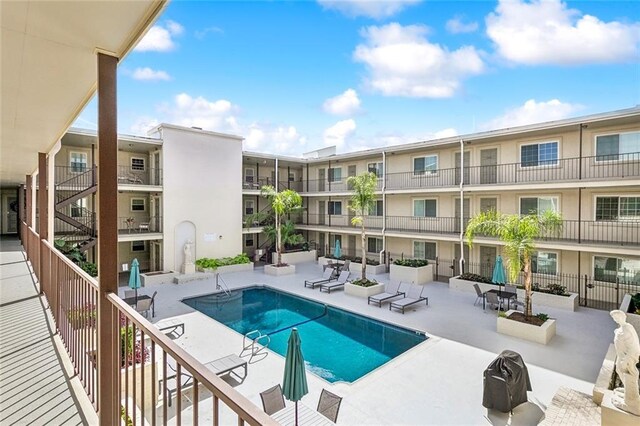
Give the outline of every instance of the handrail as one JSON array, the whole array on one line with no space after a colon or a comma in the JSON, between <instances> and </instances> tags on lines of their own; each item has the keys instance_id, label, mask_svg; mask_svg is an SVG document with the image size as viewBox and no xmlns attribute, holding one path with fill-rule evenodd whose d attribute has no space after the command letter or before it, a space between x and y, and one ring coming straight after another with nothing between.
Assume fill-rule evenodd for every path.
<instances>
[{"instance_id":1,"label":"handrail","mask_svg":"<svg viewBox=\"0 0 640 426\"><path fill-rule=\"evenodd\" d=\"M142 334L146 335L176 361L177 364L183 367L200 383L210 391L217 398L221 400L244 421L256 426L265 425L277 426L279 424L239 392L179 346L128 305L114 293L108 293L105 298L134 324Z\"/></svg>"},{"instance_id":2,"label":"handrail","mask_svg":"<svg viewBox=\"0 0 640 426\"><path fill-rule=\"evenodd\" d=\"M99 284L96 278L91 276L77 265L70 260L56 249L49 241L45 240L41 240L44 245L50 249L55 251L61 261L69 267L83 279L89 283L93 289L98 290L99 288Z\"/></svg>"}]
</instances>

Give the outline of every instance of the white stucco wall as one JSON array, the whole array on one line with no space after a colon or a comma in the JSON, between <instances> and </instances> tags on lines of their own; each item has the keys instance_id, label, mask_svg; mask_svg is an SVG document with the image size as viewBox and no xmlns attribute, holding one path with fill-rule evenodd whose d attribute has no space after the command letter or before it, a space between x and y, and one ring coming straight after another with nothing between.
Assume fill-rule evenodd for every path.
<instances>
[{"instance_id":1,"label":"white stucco wall","mask_svg":"<svg viewBox=\"0 0 640 426\"><path fill-rule=\"evenodd\" d=\"M163 124L159 127L163 141L163 192L164 270L179 270L183 262L183 247L187 237L184 230L190 227L180 226L185 221L193 223L195 230L195 237L192 249L194 260L203 257L215 258L236 255L242 251L242 154L242 138L240 137Z\"/></svg>"}]
</instances>

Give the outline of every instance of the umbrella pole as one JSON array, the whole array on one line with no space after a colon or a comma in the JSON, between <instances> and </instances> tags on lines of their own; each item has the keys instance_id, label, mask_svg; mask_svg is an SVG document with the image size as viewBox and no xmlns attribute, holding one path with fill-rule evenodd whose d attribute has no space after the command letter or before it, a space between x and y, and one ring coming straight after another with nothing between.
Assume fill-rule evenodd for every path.
<instances>
[{"instance_id":1,"label":"umbrella pole","mask_svg":"<svg viewBox=\"0 0 640 426\"><path fill-rule=\"evenodd\" d=\"M298 426L298 401L295 401L295 426Z\"/></svg>"},{"instance_id":2,"label":"umbrella pole","mask_svg":"<svg viewBox=\"0 0 640 426\"><path fill-rule=\"evenodd\" d=\"M135 289L135 297L136 307L137 305L137 300L138 296L137 291L137 286Z\"/></svg>"}]
</instances>

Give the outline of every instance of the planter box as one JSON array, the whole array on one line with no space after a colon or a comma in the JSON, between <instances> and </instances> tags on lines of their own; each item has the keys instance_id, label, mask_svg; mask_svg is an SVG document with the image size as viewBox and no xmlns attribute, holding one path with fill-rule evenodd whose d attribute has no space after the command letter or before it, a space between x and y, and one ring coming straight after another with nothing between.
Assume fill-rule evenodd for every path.
<instances>
[{"instance_id":1,"label":"planter box","mask_svg":"<svg viewBox=\"0 0 640 426\"><path fill-rule=\"evenodd\" d=\"M146 286L162 284L169 284L173 282L173 278L179 274L172 272L165 272L159 273L155 273L147 274L140 274L142 287Z\"/></svg>"},{"instance_id":2,"label":"planter box","mask_svg":"<svg viewBox=\"0 0 640 426\"><path fill-rule=\"evenodd\" d=\"M220 273L228 273L246 271L251 271L254 269L254 265L252 261L248 263L231 265L223 266L217 268L217 272Z\"/></svg>"},{"instance_id":3,"label":"planter box","mask_svg":"<svg viewBox=\"0 0 640 426\"><path fill-rule=\"evenodd\" d=\"M322 257L318 257L317 261L318 265L323 266L330 262L335 262L335 259L330 259L323 256Z\"/></svg>"},{"instance_id":4,"label":"planter box","mask_svg":"<svg viewBox=\"0 0 640 426\"><path fill-rule=\"evenodd\" d=\"M498 317L497 320L497 332L530 341L540 343L545 345L556 335L556 320L552 319L547 320L542 326L538 326L524 323L506 318ZM506 312L507 317L518 311L510 310Z\"/></svg>"},{"instance_id":5,"label":"planter box","mask_svg":"<svg viewBox=\"0 0 640 426\"><path fill-rule=\"evenodd\" d=\"M379 265L366 265L366 271L367 275L378 275L386 273L386 269L384 264ZM349 266L349 272L360 274L361 272L361 264L357 263L351 262Z\"/></svg>"},{"instance_id":6,"label":"planter box","mask_svg":"<svg viewBox=\"0 0 640 426\"><path fill-rule=\"evenodd\" d=\"M150 391L154 382L157 384L158 380L157 374L158 370L157 364L155 370L155 378L152 373L152 362L146 362L148 363L134 365L121 369L122 397L123 399L125 396L125 387L126 379L128 376L128 393L131 397L134 392L134 384L135 386L135 402L138 407L142 407L142 371L144 368L144 387L145 391L144 400L144 408L155 407L157 403L157 395ZM135 383L133 375L135 369Z\"/></svg>"},{"instance_id":7,"label":"planter box","mask_svg":"<svg viewBox=\"0 0 640 426\"><path fill-rule=\"evenodd\" d=\"M279 276L295 274L295 265L291 265L279 267L272 265L265 265L264 270L265 274L275 276Z\"/></svg>"},{"instance_id":8,"label":"planter box","mask_svg":"<svg viewBox=\"0 0 640 426\"><path fill-rule=\"evenodd\" d=\"M364 287L355 285L347 282L344 287L344 293L358 297L367 298L370 296L378 294L384 292L385 285L381 283L375 285L370 287Z\"/></svg>"},{"instance_id":9,"label":"planter box","mask_svg":"<svg viewBox=\"0 0 640 426\"><path fill-rule=\"evenodd\" d=\"M402 266L391 264L390 267L390 280L394 281L418 284L422 285L433 281L433 265L428 265L417 268Z\"/></svg>"},{"instance_id":10,"label":"planter box","mask_svg":"<svg viewBox=\"0 0 640 426\"><path fill-rule=\"evenodd\" d=\"M283 253L281 257L282 258L282 262L291 265L307 262L312 262L316 260L317 253L316 250L310 250L308 251L303 251L287 253ZM277 261L277 253L274 252L272 255L272 262L274 265Z\"/></svg>"},{"instance_id":11,"label":"planter box","mask_svg":"<svg viewBox=\"0 0 640 426\"><path fill-rule=\"evenodd\" d=\"M572 293L568 296L563 296L539 292L532 292L532 304L538 306L543 306L557 308L572 311L577 310L579 305L578 294ZM453 277L449 279L449 288L454 290L463 291L475 294L475 290L473 286L476 282L459 279L461 278ZM502 287L494 284L477 283L482 292L501 288ZM525 291L522 289L517 289L518 300L525 301Z\"/></svg>"},{"instance_id":12,"label":"planter box","mask_svg":"<svg viewBox=\"0 0 640 426\"><path fill-rule=\"evenodd\" d=\"M631 294L626 294L623 298L622 302L619 309L626 313L628 323L633 325L637 333L640 335L640 315L635 314L627 312L631 302Z\"/></svg>"}]
</instances>

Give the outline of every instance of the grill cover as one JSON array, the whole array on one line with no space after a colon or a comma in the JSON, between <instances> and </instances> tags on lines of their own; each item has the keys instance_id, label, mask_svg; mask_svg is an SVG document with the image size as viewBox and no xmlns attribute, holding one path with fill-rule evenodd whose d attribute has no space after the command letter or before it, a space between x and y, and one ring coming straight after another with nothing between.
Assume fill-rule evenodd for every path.
<instances>
[{"instance_id":1,"label":"grill cover","mask_svg":"<svg viewBox=\"0 0 640 426\"><path fill-rule=\"evenodd\" d=\"M527 402L527 392L532 390L527 368L519 354L509 350L505 350L490 364L484 372L484 381L483 406L489 409L495 409L499 411L507 413L522 403Z\"/></svg>"}]
</instances>

